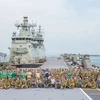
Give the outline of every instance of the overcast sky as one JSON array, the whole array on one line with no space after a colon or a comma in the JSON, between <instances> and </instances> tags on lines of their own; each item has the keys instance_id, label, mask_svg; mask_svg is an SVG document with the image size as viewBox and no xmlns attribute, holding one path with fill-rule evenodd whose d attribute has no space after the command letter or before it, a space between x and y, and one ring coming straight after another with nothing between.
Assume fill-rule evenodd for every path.
<instances>
[{"instance_id":1,"label":"overcast sky","mask_svg":"<svg viewBox=\"0 0 100 100\"><path fill-rule=\"evenodd\" d=\"M11 45L11 40L12 32L15 31L16 31L16 27L14 25L17 20L20 22L22 22L23 18L23 16L28 16L30 23L33 19L34 22L37 22L37 25L42 25L42 28L45 33L44 36L44 42L46 50L46 55L55 55L67 52L70 53L83 53L96 54L100 54L100 0L0 0L0 52L3 52L9 54L8 46L9 48Z\"/></svg>"}]
</instances>

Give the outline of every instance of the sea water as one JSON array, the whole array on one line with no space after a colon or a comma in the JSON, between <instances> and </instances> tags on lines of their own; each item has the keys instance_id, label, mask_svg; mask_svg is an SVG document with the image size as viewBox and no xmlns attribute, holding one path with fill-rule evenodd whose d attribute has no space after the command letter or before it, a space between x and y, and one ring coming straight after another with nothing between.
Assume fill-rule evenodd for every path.
<instances>
[{"instance_id":1,"label":"sea water","mask_svg":"<svg viewBox=\"0 0 100 100\"><path fill-rule=\"evenodd\" d=\"M100 57L90 57L92 64L100 67Z\"/></svg>"}]
</instances>

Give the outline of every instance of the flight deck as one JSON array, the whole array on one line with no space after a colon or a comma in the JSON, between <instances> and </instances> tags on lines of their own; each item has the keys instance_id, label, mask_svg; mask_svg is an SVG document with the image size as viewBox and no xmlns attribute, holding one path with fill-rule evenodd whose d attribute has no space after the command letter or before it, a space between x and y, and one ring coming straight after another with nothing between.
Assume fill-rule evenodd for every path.
<instances>
[{"instance_id":1,"label":"flight deck","mask_svg":"<svg viewBox=\"0 0 100 100\"><path fill-rule=\"evenodd\" d=\"M69 89L68 88L63 90L62 89L48 88L31 88L27 89L14 89L2 90L1 88L0 92L0 96L1 100L42 100L40 99L45 100L100 100L100 90L98 89L83 89L79 88ZM43 69L47 69L51 68L49 69L58 68L68 68L63 59L59 60L57 58L51 57L46 59L48 60L40 67Z\"/></svg>"},{"instance_id":2,"label":"flight deck","mask_svg":"<svg viewBox=\"0 0 100 100\"><path fill-rule=\"evenodd\" d=\"M59 60L58 61L57 57L48 57L46 62L40 67L43 69L57 69L61 68L61 69L65 68L69 68L68 67L62 58Z\"/></svg>"}]
</instances>

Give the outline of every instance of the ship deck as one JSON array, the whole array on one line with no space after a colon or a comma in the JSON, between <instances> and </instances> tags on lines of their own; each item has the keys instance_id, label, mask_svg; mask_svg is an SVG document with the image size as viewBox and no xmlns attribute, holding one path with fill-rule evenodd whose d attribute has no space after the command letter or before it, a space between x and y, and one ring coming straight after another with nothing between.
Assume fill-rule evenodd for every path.
<instances>
[{"instance_id":1,"label":"ship deck","mask_svg":"<svg viewBox=\"0 0 100 100\"><path fill-rule=\"evenodd\" d=\"M16 90L18 89L1 90L0 91L0 96L1 100L42 100L40 99L45 100L100 100L100 90L96 89L92 90L87 90L89 89L85 90L83 88L83 90L79 88L80 89L65 89L65 90L50 88L45 88L47 89L43 88L32 88L28 89L22 89L18 90L20 89Z\"/></svg>"},{"instance_id":2,"label":"ship deck","mask_svg":"<svg viewBox=\"0 0 100 100\"><path fill-rule=\"evenodd\" d=\"M53 57L49 58L51 57L47 58L47 61L40 67L43 69L56 69L63 68L61 69L65 68L69 68L68 67L64 61L63 59L59 60L55 57Z\"/></svg>"},{"instance_id":3,"label":"ship deck","mask_svg":"<svg viewBox=\"0 0 100 100\"><path fill-rule=\"evenodd\" d=\"M79 88L71 89L65 89L65 90L50 88L32 88L28 89L12 89L4 90L0 90L0 96L1 100L100 100L100 89L83 89ZM56 59L58 58L47 58L47 62L44 63L41 67L42 69L53 68L51 69L56 68L68 68L68 67L63 60L64 59L58 60Z\"/></svg>"}]
</instances>

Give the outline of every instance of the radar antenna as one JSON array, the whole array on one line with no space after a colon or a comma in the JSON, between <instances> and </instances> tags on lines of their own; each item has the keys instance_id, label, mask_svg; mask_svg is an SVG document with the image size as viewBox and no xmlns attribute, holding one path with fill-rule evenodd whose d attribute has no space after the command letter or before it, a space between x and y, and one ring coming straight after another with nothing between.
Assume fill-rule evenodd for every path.
<instances>
[{"instance_id":1,"label":"radar antenna","mask_svg":"<svg viewBox=\"0 0 100 100\"><path fill-rule=\"evenodd\" d=\"M16 26L18 30L20 26L20 25L18 21L17 20L15 26Z\"/></svg>"}]
</instances>

